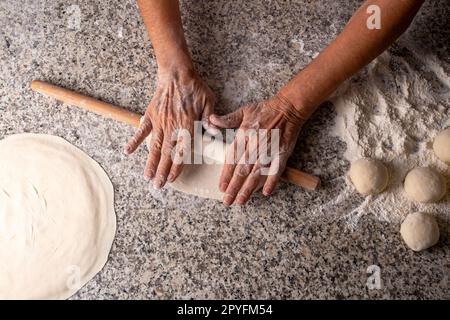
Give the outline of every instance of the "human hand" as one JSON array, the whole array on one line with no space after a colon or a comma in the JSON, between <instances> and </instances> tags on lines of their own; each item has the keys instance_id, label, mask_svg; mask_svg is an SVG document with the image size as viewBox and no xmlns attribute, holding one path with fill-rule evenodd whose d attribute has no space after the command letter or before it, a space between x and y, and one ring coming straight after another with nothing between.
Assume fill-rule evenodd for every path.
<instances>
[{"instance_id":1,"label":"human hand","mask_svg":"<svg viewBox=\"0 0 450 320\"><path fill-rule=\"evenodd\" d=\"M153 187L157 189L162 188L166 182L173 182L182 171L183 163L183 153L189 152L194 133L194 121L201 120L205 130L213 130L214 126L210 125L209 115L212 114L215 100L214 94L196 73L192 71L182 72L161 72L158 76L158 82L156 91L135 134L129 141L123 151L128 155L134 152L150 133L152 133L149 145L149 152L143 176L148 180L153 178ZM185 135L180 134L181 130L190 134L190 142Z\"/></svg>"},{"instance_id":2,"label":"human hand","mask_svg":"<svg viewBox=\"0 0 450 320\"><path fill-rule=\"evenodd\" d=\"M287 161L293 150L302 125L306 121L306 116L287 101L280 93L279 94L269 100L247 105L229 114L222 116L212 115L210 119L212 124L222 128L239 128L231 145L227 150L225 163L222 170L219 185L220 191L225 193L223 200L224 205L230 205L234 203L241 205L245 203L256 189L263 185L263 194L267 196L273 192L286 166ZM259 129L266 129L269 133L265 139L261 139L261 135L255 139L250 137L249 131L258 132ZM279 141L278 148L274 148L270 141L276 138L271 129L279 129L278 133ZM271 157L268 161L263 158L269 149L276 149L270 151ZM240 143L243 148L238 147ZM253 139L253 143L248 142Z\"/></svg>"}]
</instances>

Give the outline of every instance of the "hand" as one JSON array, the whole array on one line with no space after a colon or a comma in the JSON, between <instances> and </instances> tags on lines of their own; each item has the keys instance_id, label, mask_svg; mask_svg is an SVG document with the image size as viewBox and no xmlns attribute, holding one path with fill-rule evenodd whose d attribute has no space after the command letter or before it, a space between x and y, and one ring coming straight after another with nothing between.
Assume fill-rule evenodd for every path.
<instances>
[{"instance_id":1,"label":"hand","mask_svg":"<svg viewBox=\"0 0 450 320\"><path fill-rule=\"evenodd\" d=\"M234 202L239 205L244 204L258 187L264 185L263 194L267 196L273 192L285 168L287 161L293 150L301 127L305 120L301 113L292 106L282 95L278 94L277 96L262 102L247 105L230 114L222 116L212 115L210 119L212 124L222 128L239 128L233 142L227 150L225 163L221 173L219 185L220 191L225 193L223 200L224 205L230 205ZM262 161L262 157L269 148L261 145L261 138L254 139L255 143L248 143L249 129L267 129L270 133L272 129L279 129L279 150L272 150L270 162ZM239 142L246 141L241 151L237 151ZM270 137L274 135L269 133L268 138L265 144L270 146ZM244 161L252 156L257 161Z\"/></svg>"},{"instance_id":2,"label":"hand","mask_svg":"<svg viewBox=\"0 0 450 320\"><path fill-rule=\"evenodd\" d=\"M213 93L194 71L187 72L164 72L158 75L157 89L135 134L124 148L124 152L128 155L135 151L151 132L152 133L149 145L149 152L144 172L144 178L153 180L153 187L157 189L162 188L166 182L173 182L182 171L183 161L173 161L173 154L182 158L186 146L190 146L194 135L194 121L202 119L203 126L209 131L213 128L208 119L213 110L215 99ZM190 135L191 141L186 141L186 136L178 136L179 130L187 130Z\"/></svg>"}]
</instances>

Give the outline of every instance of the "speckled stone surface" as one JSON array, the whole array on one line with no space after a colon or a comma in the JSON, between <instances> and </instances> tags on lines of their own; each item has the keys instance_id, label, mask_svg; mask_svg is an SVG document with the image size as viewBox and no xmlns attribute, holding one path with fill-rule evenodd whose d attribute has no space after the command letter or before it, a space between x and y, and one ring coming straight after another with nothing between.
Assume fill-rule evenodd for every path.
<instances>
[{"instance_id":1,"label":"speckled stone surface","mask_svg":"<svg viewBox=\"0 0 450 320\"><path fill-rule=\"evenodd\" d=\"M1 0L0 7L0 137L22 132L50 133L63 137L86 152L102 165L114 183L118 230L109 260L104 269L72 298L81 299L254 298L299 299L322 298L332 299L351 298L450 298L450 244L448 224L441 223L442 238L438 246L420 254L407 249L399 237L399 225L380 221L366 214L355 229L349 229L342 217L331 210L319 214L321 206L337 196L345 183L342 177L349 165L342 156L346 145L328 134L336 116L331 105L326 103L307 124L291 160L291 165L319 175L324 183L318 192L308 192L284 183L269 200L257 194L246 207L226 208L216 201L200 199L169 190L153 191L142 178L145 154L144 148L128 159L120 151L133 130L129 127L61 104L30 91L29 84L34 79L49 81L142 113L155 87L156 66L152 49L133 0L100 1L74 0ZM219 113L231 111L245 102L269 97L297 71L306 64L337 35L361 1L226 1L222 0L206 1L182 1L183 19L187 38L198 70L220 99L216 108ZM449 24L450 11L447 0L428 0L408 34L408 40L430 50L441 60L450 63L449 41L450 37ZM380 266L382 284L380 289L368 289L366 269L372 265ZM79 27L75 19L79 12L81 17ZM355 194L353 201L362 202L361 198Z\"/></svg>"}]
</instances>

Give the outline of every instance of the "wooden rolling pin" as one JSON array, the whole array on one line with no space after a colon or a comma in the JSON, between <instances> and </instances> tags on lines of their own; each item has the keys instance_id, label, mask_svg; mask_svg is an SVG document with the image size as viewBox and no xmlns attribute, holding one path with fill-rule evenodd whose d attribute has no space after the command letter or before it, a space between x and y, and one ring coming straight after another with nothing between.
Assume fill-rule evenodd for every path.
<instances>
[{"instance_id":1,"label":"wooden rolling pin","mask_svg":"<svg viewBox=\"0 0 450 320\"><path fill-rule=\"evenodd\" d=\"M31 88L32 90L51 97L68 104L73 105L100 115L109 118L125 123L137 128L140 123L140 115L121 108L78 93L73 91L56 86L42 81L34 80L31 84ZM316 190L320 184L320 180L319 178L295 169L287 167L283 173L282 179L286 181L302 187L309 190Z\"/></svg>"}]
</instances>

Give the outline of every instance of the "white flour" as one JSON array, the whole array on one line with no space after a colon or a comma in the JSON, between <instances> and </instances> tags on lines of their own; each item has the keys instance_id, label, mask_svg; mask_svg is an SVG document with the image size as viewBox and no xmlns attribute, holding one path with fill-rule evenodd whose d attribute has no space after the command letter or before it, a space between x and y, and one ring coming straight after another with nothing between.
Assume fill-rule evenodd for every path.
<instances>
[{"instance_id":1,"label":"white flour","mask_svg":"<svg viewBox=\"0 0 450 320\"><path fill-rule=\"evenodd\" d=\"M417 166L432 166L450 179L450 168L436 158L430 145L437 133L450 124L450 74L443 69L442 63L432 56L424 54L418 55L415 48L416 54L409 52L406 55L386 52L372 63L361 77L348 83L332 100L336 108L337 118L333 134L341 138L347 145L345 156L350 162L362 157L370 157L383 160L389 168L391 177L388 189L382 194L364 198L361 203L341 213L353 229L361 216L370 214L381 220L392 222L399 222L409 213L419 210L432 213L444 220L450 220L450 198L448 194L439 204L419 204L408 201L403 190L403 180L409 170ZM346 189L334 199L333 207L349 207L345 205L355 193L348 182Z\"/></svg>"}]
</instances>

